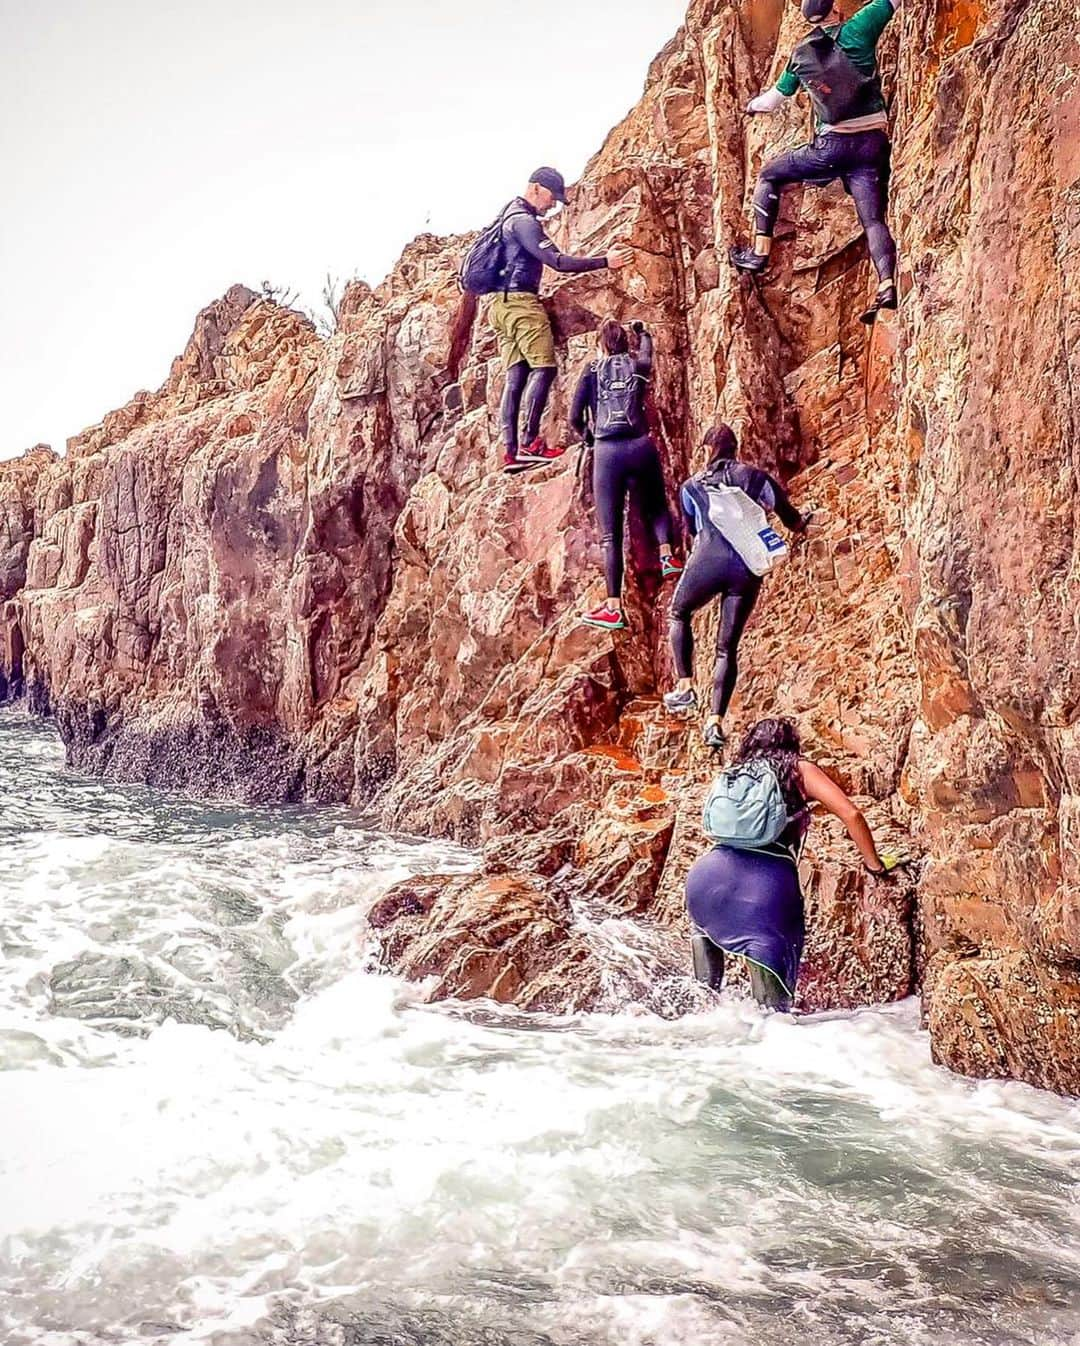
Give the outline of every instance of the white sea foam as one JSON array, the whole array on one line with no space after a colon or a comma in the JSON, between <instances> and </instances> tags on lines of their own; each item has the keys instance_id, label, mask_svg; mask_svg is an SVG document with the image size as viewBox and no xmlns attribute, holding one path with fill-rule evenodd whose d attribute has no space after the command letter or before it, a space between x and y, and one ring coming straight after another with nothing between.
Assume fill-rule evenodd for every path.
<instances>
[{"instance_id":1,"label":"white sea foam","mask_svg":"<svg viewBox=\"0 0 1080 1346\"><path fill-rule=\"evenodd\" d=\"M913 1004L852 1014L782 1018L734 997L674 1022L636 1013L533 1019L490 1007L426 1007L413 987L365 972L363 912L395 877L470 859L440 847L365 833L348 816L297 810L223 810L66 776L46 732L10 717L0 720L0 846L17 861L0 906L0 1118L0 1340L7 1346L104 1346L105 1342L463 1346L669 1346L707 1343L836 1346L1072 1346L1080 1329L1080 1106L1015 1084L966 1082L934 1067ZM643 956L630 931L605 933L635 963Z\"/></svg>"}]
</instances>

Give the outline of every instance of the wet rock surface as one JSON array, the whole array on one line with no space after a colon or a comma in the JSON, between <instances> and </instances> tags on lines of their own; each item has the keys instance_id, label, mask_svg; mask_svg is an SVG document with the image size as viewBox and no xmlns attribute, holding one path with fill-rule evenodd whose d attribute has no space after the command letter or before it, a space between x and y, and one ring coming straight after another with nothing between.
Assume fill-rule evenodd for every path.
<instances>
[{"instance_id":1,"label":"wet rock surface","mask_svg":"<svg viewBox=\"0 0 1080 1346\"><path fill-rule=\"evenodd\" d=\"M596 252L621 235L639 249L630 271L555 280L550 296L562 364L549 425L556 440L574 378L602 316L641 317L656 334L657 370L650 413L673 495L714 419L735 423L748 455L783 474L814 523L789 565L768 583L744 641L733 729L767 713L797 716L810 754L866 805L875 827L921 852L922 864L889 885L868 878L837 828L816 824L802 865L811 923L799 1001L815 1009L896 998L921 986L937 1058L956 1068L1080 1092L1076 555L1080 198L1080 93L1075 9L1059 0L903 9L882 49L896 142L892 218L901 246L902 311L868 331L856 319L873 286L851 204L840 187L786 194L773 264L764 282L734 276L724 254L746 228L746 196L762 159L805 138L805 107L746 123L741 107L777 73L801 26L795 7L694 0L684 27L653 63L641 102L610 135L574 192L562 244ZM432 981L435 995L483 995L545 1010L607 1004L597 925L629 917L661 971L683 946L682 876L702 847L697 809L713 763L691 730L656 709L670 672L664 636L668 595L638 522L632 521L626 634L588 631L575 616L602 596L597 529L576 477L574 456L510 479L497 473L496 412L501 375L483 314L464 332L454 274L466 240L420 237L381 287L352 286L333 338L239 285L204 311L167 381L72 440L62 460L40 448L0 468L0 699L21 695L55 713L73 762L92 770L238 798L352 801L390 825L453 838L480 849L482 874L392 891L371 920L386 966ZM631 957L621 984L625 996L649 999ZM713 625L697 624L703 692Z\"/></svg>"}]
</instances>

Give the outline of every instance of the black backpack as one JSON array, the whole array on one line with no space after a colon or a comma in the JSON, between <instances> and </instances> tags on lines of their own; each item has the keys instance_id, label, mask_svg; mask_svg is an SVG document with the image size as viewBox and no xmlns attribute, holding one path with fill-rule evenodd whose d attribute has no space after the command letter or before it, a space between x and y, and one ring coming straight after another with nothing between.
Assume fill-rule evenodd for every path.
<instances>
[{"instance_id":1,"label":"black backpack","mask_svg":"<svg viewBox=\"0 0 1080 1346\"><path fill-rule=\"evenodd\" d=\"M459 281L463 290L476 295L494 293L504 288L506 273L505 245L503 231L506 221L516 215L528 213L512 202L500 214L497 220L482 231L466 255L459 274Z\"/></svg>"},{"instance_id":2,"label":"black backpack","mask_svg":"<svg viewBox=\"0 0 1080 1346\"><path fill-rule=\"evenodd\" d=\"M879 76L862 73L829 33L818 27L795 49L791 59L791 68L808 91L819 123L829 125L882 111L885 107Z\"/></svg>"},{"instance_id":3,"label":"black backpack","mask_svg":"<svg viewBox=\"0 0 1080 1346\"><path fill-rule=\"evenodd\" d=\"M640 406L645 380L637 370L634 357L626 352L605 357L598 361L595 368L596 386L596 407L594 433L596 438L618 438L637 433L640 421Z\"/></svg>"}]
</instances>

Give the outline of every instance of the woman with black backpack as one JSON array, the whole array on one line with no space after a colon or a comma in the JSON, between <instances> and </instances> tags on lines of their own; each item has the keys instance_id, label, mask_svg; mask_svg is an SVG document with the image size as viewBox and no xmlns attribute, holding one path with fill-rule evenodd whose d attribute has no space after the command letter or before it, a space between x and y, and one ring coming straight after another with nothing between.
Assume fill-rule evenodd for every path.
<instances>
[{"instance_id":1,"label":"woman with black backpack","mask_svg":"<svg viewBox=\"0 0 1080 1346\"><path fill-rule=\"evenodd\" d=\"M704 443L710 454L706 469L683 484L680 497L686 525L694 540L691 553L673 598L670 615L670 639L678 682L674 691L666 694L663 701L669 713L688 714L697 708L697 697L692 684L694 650L692 620L697 611L718 597L721 603L710 713L703 730L705 745L719 751L725 742L722 724L736 685L738 644L756 602L763 576L771 565L770 554L786 554L786 546L767 525L764 512L775 512L786 527L800 533L805 531L806 521L790 502L784 488L767 473L736 460L737 442L731 427L721 424L707 431ZM756 574L744 557L755 558L755 551L761 555ZM756 515L757 524L746 523Z\"/></svg>"},{"instance_id":2,"label":"woman with black backpack","mask_svg":"<svg viewBox=\"0 0 1080 1346\"><path fill-rule=\"evenodd\" d=\"M644 402L652 365L652 339L639 321L631 325L639 337L637 354L631 354L627 330L615 319L604 320L597 335L600 354L581 374L571 407L571 426L587 445L593 445L593 494L602 540L607 597L603 605L582 615L583 623L609 631L626 628L622 605L624 515L628 496L632 496L655 538L664 579L682 573L682 564L672 553L672 528L659 453L649 434Z\"/></svg>"},{"instance_id":3,"label":"woman with black backpack","mask_svg":"<svg viewBox=\"0 0 1080 1346\"><path fill-rule=\"evenodd\" d=\"M754 999L767 1007L789 1011L794 998L805 933L804 907L796 862L809 824L811 803L818 803L843 822L869 873L885 875L902 862L893 856L881 857L863 815L851 799L822 770L802 757L798 729L790 719L765 719L749 729L732 766L717 779L705 807L705 827L715 842L718 831L725 837L693 865L687 877L686 898L691 922L694 976L718 991L724 978L725 954L746 959Z\"/></svg>"}]
</instances>

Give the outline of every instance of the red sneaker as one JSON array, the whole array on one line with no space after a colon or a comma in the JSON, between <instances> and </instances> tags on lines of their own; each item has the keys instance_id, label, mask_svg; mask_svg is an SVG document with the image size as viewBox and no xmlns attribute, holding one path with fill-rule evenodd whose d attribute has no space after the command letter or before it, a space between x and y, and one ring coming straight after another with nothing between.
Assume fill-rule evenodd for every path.
<instances>
[{"instance_id":1,"label":"red sneaker","mask_svg":"<svg viewBox=\"0 0 1080 1346\"><path fill-rule=\"evenodd\" d=\"M672 577L681 576L684 570L684 562L673 554L661 559L661 570L662 578L666 579Z\"/></svg>"},{"instance_id":2,"label":"red sneaker","mask_svg":"<svg viewBox=\"0 0 1080 1346\"><path fill-rule=\"evenodd\" d=\"M580 619L582 623L601 629L612 630L626 629L627 624L621 611L611 609L605 604L582 615Z\"/></svg>"},{"instance_id":3,"label":"red sneaker","mask_svg":"<svg viewBox=\"0 0 1080 1346\"><path fill-rule=\"evenodd\" d=\"M542 437L537 437L532 443L519 449L518 454L519 461L537 462L544 462L556 460L566 453L565 447L554 447L548 446Z\"/></svg>"}]
</instances>

